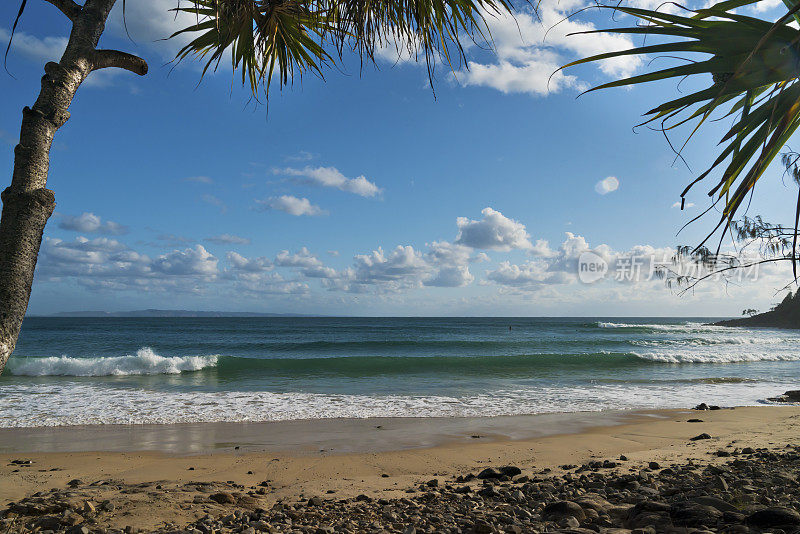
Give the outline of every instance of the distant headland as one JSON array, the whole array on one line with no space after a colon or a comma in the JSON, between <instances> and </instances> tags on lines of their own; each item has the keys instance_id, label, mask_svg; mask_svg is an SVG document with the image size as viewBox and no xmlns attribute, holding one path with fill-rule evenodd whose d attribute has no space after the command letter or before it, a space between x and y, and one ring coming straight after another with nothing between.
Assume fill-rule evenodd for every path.
<instances>
[{"instance_id":1,"label":"distant headland","mask_svg":"<svg viewBox=\"0 0 800 534\"><path fill-rule=\"evenodd\" d=\"M41 316L54 317L161 317L167 318L178 317L196 318L209 317L317 317L320 315L308 315L302 314L280 313L240 312L214 311L171 310L147 309L145 310L121 311L114 312L100 311L83 311L61 312Z\"/></svg>"},{"instance_id":2,"label":"distant headland","mask_svg":"<svg viewBox=\"0 0 800 534\"><path fill-rule=\"evenodd\" d=\"M800 329L800 289L793 295L790 291L782 301L770 311L742 318L720 321L712 324L716 326L743 327L757 327L791 329Z\"/></svg>"}]
</instances>

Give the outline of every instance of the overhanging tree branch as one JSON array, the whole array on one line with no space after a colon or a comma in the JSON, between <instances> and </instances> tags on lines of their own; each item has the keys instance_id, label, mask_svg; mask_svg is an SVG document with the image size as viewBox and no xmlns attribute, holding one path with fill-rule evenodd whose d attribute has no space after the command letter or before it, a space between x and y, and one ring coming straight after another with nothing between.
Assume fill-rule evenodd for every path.
<instances>
[{"instance_id":1,"label":"overhanging tree branch","mask_svg":"<svg viewBox=\"0 0 800 534\"><path fill-rule=\"evenodd\" d=\"M45 0L59 9L69 19L74 22L76 18L80 15L82 8L81 6L72 0Z\"/></svg>"},{"instance_id":2,"label":"overhanging tree branch","mask_svg":"<svg viewBox=\"0 0 800 534\"><path fill-rule=\"evenodd\" d=\"M145 60L137 56L121 51L100 49L102 50L95 50L92 54L91 60L93 65L92 70L97 70L105 68L121 68L142 76L146 75L148 71L148 66Z\"/></svg>"}]
</instances>

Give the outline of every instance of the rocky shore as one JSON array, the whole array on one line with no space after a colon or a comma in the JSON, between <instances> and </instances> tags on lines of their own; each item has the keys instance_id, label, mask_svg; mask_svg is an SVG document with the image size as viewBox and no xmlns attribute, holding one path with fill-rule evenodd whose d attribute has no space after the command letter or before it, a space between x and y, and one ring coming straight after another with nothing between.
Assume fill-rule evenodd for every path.
<instances>
[{"instance_id":1,"label":"rocky shore","mask_svg":"<svg viewBox=\"0 0 800 534\"><path fill-rule=\"evenodd\" d=\"M147 532L204 534L245 533L429 533L533 533L537 532L631 534L724 532L729 533L800 533L800 486L797 478L800 467L800 446L784 444L755 449L732 442L719 450L708 452L708 460L660 465L656 462L632 462L625 457L598 459L585 464L526 472L514 466L495 466L453 476L438 476L406 488L404 497L378 498L365 495L340 500L334 493L306 496L270 503L271 481L248 487L234 482L165 484L125 484L111 480L88 481L72 480L64 487L45 490L11 503L0 514L0 532L80 533L143 533L135 525L125 526L125 508L106 498L107 494L156 499L198 508L200 518L184 525L167 524ZM712 438L706 434L697 434L697 440Z\"/></svg>"}]
</instances>

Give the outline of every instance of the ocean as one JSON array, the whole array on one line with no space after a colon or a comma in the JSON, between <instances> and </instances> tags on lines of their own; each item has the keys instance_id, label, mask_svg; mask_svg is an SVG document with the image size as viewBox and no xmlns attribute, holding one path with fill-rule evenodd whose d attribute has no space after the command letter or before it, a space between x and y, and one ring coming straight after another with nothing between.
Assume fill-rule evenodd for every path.
<instances>
[{"instance_id":1,"label":"ocean","mask_svg":"<svg viewBox=\"0 0 800 534\"><path fill-rule=\"evenodd\" d=\"M0 380L0 427L282 420L354 417L486 416L627 409L690 407L700 402L726 406L755 405L800 383L800 332L704 326L704 318L67 318L26 318L17 348Z\"/></svg>"}]
</instances>

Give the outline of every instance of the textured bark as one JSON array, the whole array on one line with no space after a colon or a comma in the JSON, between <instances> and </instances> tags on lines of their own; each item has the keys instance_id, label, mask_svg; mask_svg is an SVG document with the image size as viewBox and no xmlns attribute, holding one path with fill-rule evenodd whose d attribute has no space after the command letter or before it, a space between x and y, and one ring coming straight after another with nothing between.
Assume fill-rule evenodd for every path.
<instances>
[{"instance_id":1,"label":"textured bark","mask_svg":"<svg viewBox=\"0 0 800 534\"><path fill-rule=\"evenodd\" d=\"M0 374L14 349L28 304L39 250L45 226L55 207L54 193L46 188L49 166L49 155L55 133L69 118L68 109L80 85L93 70L110 67L124 68L141 75L147 73L147 64L139 58L122 52L95 50L115 0L87 0L82 7L71 0L46 0L61 10L73 23L67 47L59 63L50 62L45 65L45 74L42 78L40 94L32 108L24 107L19 143L16 147L12 183L0 196L3 206L0 221Z\"/></svg>"}]
</instances>

